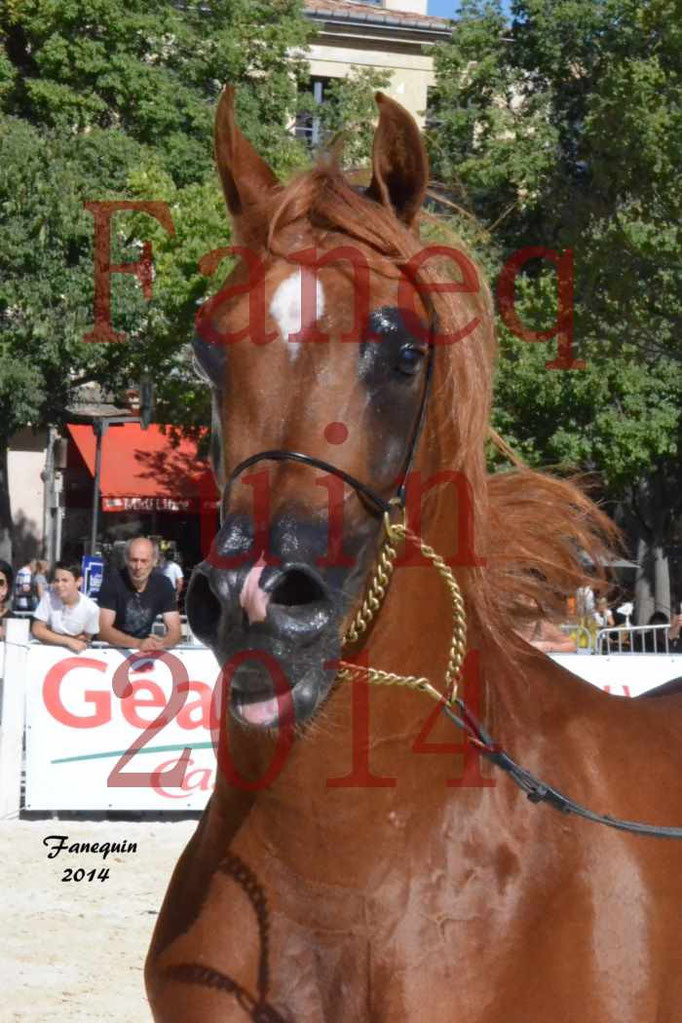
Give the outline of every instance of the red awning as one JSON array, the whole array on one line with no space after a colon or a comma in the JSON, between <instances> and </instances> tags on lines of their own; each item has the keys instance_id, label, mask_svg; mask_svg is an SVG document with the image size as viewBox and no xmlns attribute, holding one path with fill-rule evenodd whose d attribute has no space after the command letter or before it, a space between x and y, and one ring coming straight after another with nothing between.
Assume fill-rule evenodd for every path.
<instances>
[{"instance_id":1,"label":"red awning","mask_svg":"<svg viewBox=\"0 0 682 1023\"><path fill-rule=\"evenodd\" d=\"M162 433L159 425L151 425L145 431L136 423L109 426L103 437L101 472L101 506L103 511L152 511L183 512L199 510L203 502L215 502L215 489L207 462L198 458L196 442L186 439L174 448L169 435ZM95 471L96 439L92 425L68 424L68 429L87 467L93 476Z\"/></svg>"}]
</instances>

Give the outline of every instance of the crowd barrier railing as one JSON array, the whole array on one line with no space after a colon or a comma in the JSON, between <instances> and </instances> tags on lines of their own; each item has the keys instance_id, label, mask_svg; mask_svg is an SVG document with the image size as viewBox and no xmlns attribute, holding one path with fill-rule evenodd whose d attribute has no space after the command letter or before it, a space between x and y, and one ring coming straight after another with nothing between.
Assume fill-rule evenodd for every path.
<instances>
[{"instance_id":1,"label":"crowd barrier railing","mask_svg":"<svg viewBox=\"0 0 682 1023\"><path fill-rule=\"evenodd\" d=\"M672 653L671 644L669 633L670 626L666 623L659 625L609 627L600 629L596 635L595 652L599 654L631 654Z\"/></svg>"}]
</instances>

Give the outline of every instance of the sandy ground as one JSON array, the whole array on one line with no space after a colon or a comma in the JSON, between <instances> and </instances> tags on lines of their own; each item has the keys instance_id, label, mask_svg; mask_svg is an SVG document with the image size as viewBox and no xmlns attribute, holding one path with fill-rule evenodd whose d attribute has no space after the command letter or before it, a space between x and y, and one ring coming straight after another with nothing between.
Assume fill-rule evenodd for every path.
<instances>
[{"instance_id":1,"label":"sandy ground","mask_svg":"<svg viewBox=\"0 0 682 1023\"><path fill-rule=\"evenodd\" d=\"M196 825L196 820L167 823L61 821L57 820L0 822L0 876L2 888L2 935L0 939L0 1023L57 1021L61 1023L122 1023L150 1023L151 1017L144 994L143 963L154 923L174 864ZM137 853L111 853L104 861L98 853L60 854L50 860L42 840L48 835L67 835L70 842L137 842ZM91 869L109 867L109 879L62 882L65 867Z\"/></svg>"}]
</instances>

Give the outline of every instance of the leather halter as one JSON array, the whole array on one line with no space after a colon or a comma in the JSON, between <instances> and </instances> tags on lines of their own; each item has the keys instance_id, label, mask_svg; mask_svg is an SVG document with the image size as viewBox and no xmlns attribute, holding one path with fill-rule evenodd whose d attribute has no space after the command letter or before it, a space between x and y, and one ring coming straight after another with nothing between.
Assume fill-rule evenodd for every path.
<instances>
[{"instance_id":1,"label":"leather halter","mask_svg":"<svg viewBox=\"0 0 682 1023\"><path fill-rule=\"evenodd\" d=\"M269 449L258 452L241 461L231 472L227 481L229 487L244 470L261 461L294 461L319 469L336 476L348 484L380 514L389 513L396 502L404 506L406 482L417 452L425 421L427 401L429 395L433 369L435 347L433 339L434 332L432 326L430 334L425 377L420 406L402 470L399 477L400 481L394 498L387 500L377 493L374 489L351 474L324 460L308 454L287 449Z\"/></svg>"}]
</instances>

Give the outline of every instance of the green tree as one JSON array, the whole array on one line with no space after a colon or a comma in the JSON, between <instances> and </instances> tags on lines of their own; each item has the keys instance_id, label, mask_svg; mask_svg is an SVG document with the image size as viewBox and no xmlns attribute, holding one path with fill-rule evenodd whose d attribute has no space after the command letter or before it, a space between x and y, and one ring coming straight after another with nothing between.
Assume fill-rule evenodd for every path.
<instances>
[{"instance_id":1,"label":"green tree","mask_svg":"<svg viewBox=\"0 0 682 1023\"><path fill-rule=\"evenodd\" d=\"M239 119L252 140L282 174L303 161L302 149L286 130L287 117L295 107L297 84L307 73L301 54L311 33L299 0L197 0L179 5L169 0L7 0L0 8L0 367L0 551L8 553L11 535L6 466L7 440L20 425L61 424L77 386L93 380L112 390L138 382L143 372L151 370L159 390L159 409L174 423L205 421L205 398L191 378L187 353L197 304L214 285L199 274L196 260L206 251L229 243L229 229L213 164L212 123L217 98L225 80L238 86ZM134 212L117 213L112 222L112 261L129 262L139 259L142 240L152 240L155 263L154 297L148 304L132 275L112 275L112 318L115 329L128 333L127 343L89 344L81 340L93 321L93 218L83 202L112 199L150 199L168 203L176 232L170 236L153 218Z\"/></svg>"},{"instance_id":2,"label":"green tree","mask_svg":"<svg viewBox=\"0 0 682 1023\"><path fill-rule=\"evenodd\" d=\"M489 240L485 257L501 266L513 251L532 245L575 252L575 325L577 349L587 364L586 370L546 371L550 345L520 340L501 325L501 358L497 386L497 425L534 464L592 471L599 476L605 497L618 507L640 560L638 602L645 617L655 605L671 610L666 554L682 509L682 424L679 411L682 392L682 233L679 226L682 207L682 96L681 29L678 0L513 0L511 24L505 20L499 3L465 0L454 40L437 52L437 127L429 141L435 172L453 191L458 201L479 216ZM548 264L532 261L517 282L517 312L530 329L548 328L556 317L556 285Z\"/></svg>"},{"instance_id":3,"label":"green tree","mask_svg":"<svg viewBox=\"0 0 682 1023\"><path fill-rule=\"evenodd\" d=\"M325 141L329 142L338 138L342 144L341 157L343 165L347 167L360 167L368 165L371 157L373 136L378 114L374 96L376 91L388 88L392 77L389 71L368 67L353 66L348 76L335 79L330 83L324 98L324 103L319 106L318 110Z\"/></svg>"},{"instance_id":4,"label":"green tree","mask_svg":"<svg viewBox=\"0 0 682 1023\"><path fill-rule=\"evenodd\" d=\"M0 16L0 31L3 35L5 80L3 110L37 124L61 129L71 136L97 128L121 130L129 137L153 149L157 159L178 185L203 179L212 154L212 118L215 101L224 82L248 85L239 95L242 121L259 146L285 164L292 148L284 130L286 112L294 107L296 80L306 73L304 61L291 54L305 45L311 33L298 0L189 0L181 5L166 0L7 0Z\"/></svg>"}]
</instances>

